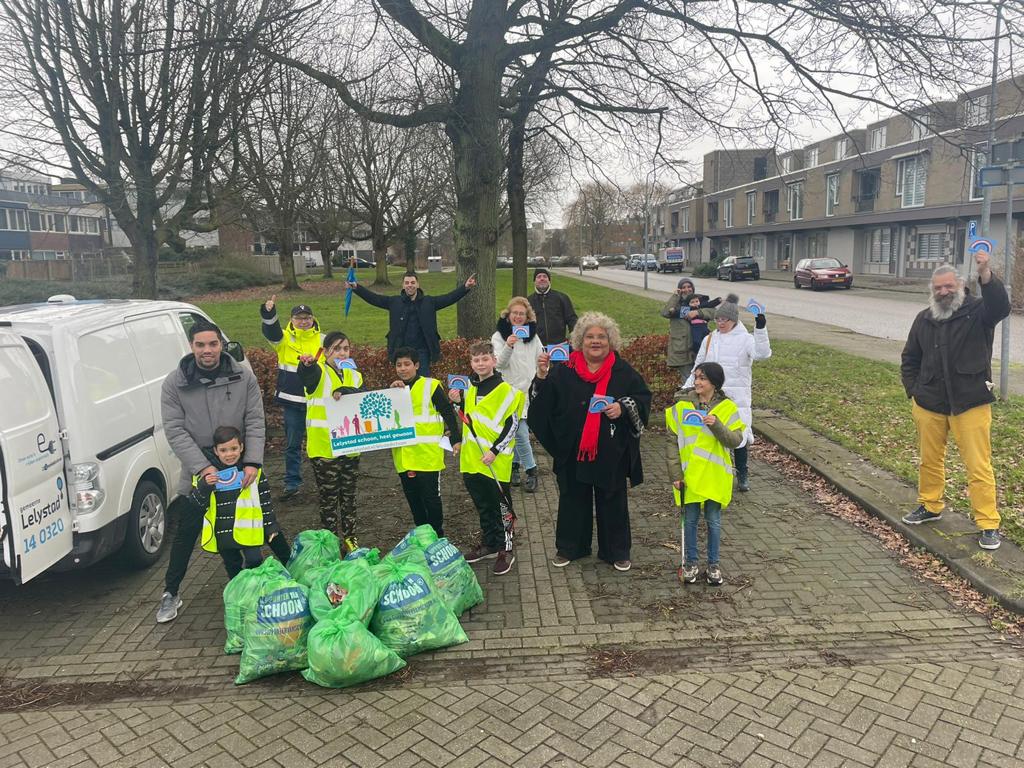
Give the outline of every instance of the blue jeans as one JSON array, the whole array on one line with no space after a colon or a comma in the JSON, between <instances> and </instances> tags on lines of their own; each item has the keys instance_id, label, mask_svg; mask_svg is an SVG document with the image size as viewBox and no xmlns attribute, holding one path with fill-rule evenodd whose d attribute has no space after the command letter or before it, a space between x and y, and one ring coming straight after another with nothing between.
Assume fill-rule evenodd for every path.
<instances>
[{"instance_id":1,"label":"blue jeans","mask_svg":"<svg viewBox=\"0 0 1024 768\"><path fill-rule=\"evenodd\" d=\"M534 469L537 465L533 452L529 437L530 436L527 420L524 418L519 420L517 432L515 436L514 457L514 461L524 470Z\"/></svg>"},{"instance_id":2,"label":"blue jeans","mask_svg":"<svg viewBox=\"0 0 1024 768\"><path fill-rule=\"evenodd\" d=\"M721 534L721 505L717 502L707 499L703 504L704 515L708 528L707 560L708 564L718 564ZM698 560L697 531L702 504L698 502L685 504L684 508L685 560L686 564L695 564Z\"/></svg>"},{"instance_id":3,"label":"blue jeans","mask_svg":"<svg viewBox=\"0 0 1024 768\"><path fill-rule=\"evenodd\" d=\"M306 409L304 405L292 404L283 404L283 412L286 438L285 455L285 469L284 484L286 491L298 487L302 484L301 470L302 457L301 453L302 443L306 428Z\"/></svg>"}]
</instances>

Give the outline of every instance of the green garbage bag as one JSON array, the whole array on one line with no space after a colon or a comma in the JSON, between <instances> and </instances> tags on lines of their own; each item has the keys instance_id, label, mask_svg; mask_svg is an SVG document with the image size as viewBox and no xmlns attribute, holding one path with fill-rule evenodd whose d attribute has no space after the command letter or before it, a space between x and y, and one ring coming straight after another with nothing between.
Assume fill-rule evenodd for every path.
<instances>
[{"instance_id":1,"label":"green garbage bag","mask_svg":"<svg viewBox=\"0 0 1024 768\"><path fill-rule=\"evenodd\" d=\"M242 653L244 623L245 615L254 608L262 585L266 580L290 576L284 565L272 557L264 560L262 564L255 568L242 570L225 586L223 594L225 617L225 627L227 635L224 648L226 654Z\"/></svg>"},{"instance_id":2,"label":"green garbage bag","mask_svg":"<svg viewBox=\"0 0 1024 768\"><path fill-rule=\"evenodd\" d=\"M287 565L288 571L295 580L307 586L310 572L321 566L340 561L340 543L338 537L330 531L324 530L306 530L298 534L292 544L292 553Z\"/></svg>"},{"instance_id":3,"label":"green garbage bag","mask_svg":"<svg viewBox=\"0 0 1024 768\"><path fill-rule=\"evenodd\" d=\"M327 614L310 632L308 640L308 668L302 672L304 679L321 686L332 688L344 688L388 675L406 666L406 662L371 633L360 621L354 620L343 605Z\"/></svg>"},{"instance_id":4,"label":"green garbage bag","mask_svg":"<svg viewBox=\"0 0 1024 768\"><path fill-rule=\"evenodd\" d=\"M359 559L366 559L370 566L376 565L380 562L381 558L379 549L375 548L372 549L361 547L347 554L342 560L349 561Z\"/></svg>"},{"instance_id":5,"label":"green garbage bag","mask_svg":"<svg viewBox=\"0 0 1024 768\"><path fill-rule=\"evenodd\" d=\"M262 584L254 609L245 616L243 647L236 684L243 684L259 678L285 671L304 669L307 665L307 637L313 621L309 610L307 588L288 577L267 580Z\"/></svg>"},{"instance_id":6,"label":"green garbage bag","mask_svg":"<svg viewBox=\"0 0 1024 768\"><path fill-rule=\"evenodd\" d=\"M438 540L438 536L431 525L425 524L414 528L407 533L392 550L390 554L395 557L407 550L411 546L415 546L421 549L426 549L426 547Z\"/></svg>"},{"instance_id":7,"label":"green garbage bag","mask_svg":"<svg viewBox=\"0 0 1024 768\"><path fill-rule=\"evenodd\" d=\"M407 560L386 559L374 569L374 575L381 579L385 585L370 624L370 631L386 645L404 658L424 651L467 642L467 637L454 614L447 606L434 584L428 566Z\"/></svg>"},{"instance_id":8,"label":"green garbage bag","mask_svg":"<svg viewBox=\"0 0 1024 768\"><path fill-rule=\"evenodd\" d=\"M309 597L310 609L314 619L319 622L340 607L351 618L360 622L365 626L369 623L381 593L382 586L375 577L366 557L353 560L345 560L317 570L311 579Z\"/></svg>"},{"instance_id":9,"label":"green garbage bag","mask_svg":"<svg viewBox=\"0 0 1024 768\"><path fill-rule=\"evenodd\" d=\"M461 616L464 611L484 601L484 595L475 573L462 554L447 538L441 538L428 546L424 551L425 558L436 585L447 605L456 616Z\"/></svg>"}]
</instances>

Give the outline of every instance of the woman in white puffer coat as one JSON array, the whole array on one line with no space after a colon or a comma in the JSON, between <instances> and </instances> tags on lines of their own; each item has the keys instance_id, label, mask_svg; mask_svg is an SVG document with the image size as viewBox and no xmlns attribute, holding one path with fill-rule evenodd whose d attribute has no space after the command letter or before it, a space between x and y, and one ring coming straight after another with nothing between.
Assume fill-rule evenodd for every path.
<instances>
[{"instance_id":1,"label":"woman in white puffer coat","mask_svg":"<svg viewBox=\"0 0 1024 768\"><path fill-rule=\"evenodd\" d=\"M734 453L739 491L748 491L748 447L753 441L751 404L752 368L753 361L767 359L772 355L766 324L766 318L763 313L755 316L755 330L752 335L738 319L738 296L731 294L715 311L716 330L706 337L697 354L694 365L698 365L704 362L716 362L722 366L725 374L724 394L736 404L746 428L743 441ZM693 371L682 388L689 389L693 387Z\"/></svg>"},{"instance_id":2,"label":"woman in white puffer coat","mask_svg":"<svg viewBox=\"0 0 1024 768\"><path fill-rule=\"evenodd\" d=\"M537 372L537 359L545 349L537 333L536 313L525 297L512 297L497 321L497 329L491 340L497 362L497 369L506 383L527 394L527 398L515 437L514 459L511 484L517 487L521 482L520 469L526 473L524 490L529 493L536 492L538 484L537 466L530 442L527 422L529 389Z\"/></svg>"}]
</instances>

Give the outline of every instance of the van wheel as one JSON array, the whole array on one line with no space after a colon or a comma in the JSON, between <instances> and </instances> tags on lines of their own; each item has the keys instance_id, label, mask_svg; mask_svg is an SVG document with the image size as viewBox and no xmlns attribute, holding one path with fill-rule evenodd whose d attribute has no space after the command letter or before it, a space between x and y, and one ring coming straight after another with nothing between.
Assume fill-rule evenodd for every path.
<instances>
[{"instance_id":1,"label":"van wheel","mask_svg":"<svg viewBox=\"0 0 1024 768\"><path fill-rule=\"evenodd\" d=\"M166 502L164 492L155 484L149 481L141 481L137 487L133 496L132 506L128 514L128 523L124 542L120 552L121 558L127 566L140 569L148 567L158 560L165 546L167 517L166 512Z\"/></svg>"}]
</instances>

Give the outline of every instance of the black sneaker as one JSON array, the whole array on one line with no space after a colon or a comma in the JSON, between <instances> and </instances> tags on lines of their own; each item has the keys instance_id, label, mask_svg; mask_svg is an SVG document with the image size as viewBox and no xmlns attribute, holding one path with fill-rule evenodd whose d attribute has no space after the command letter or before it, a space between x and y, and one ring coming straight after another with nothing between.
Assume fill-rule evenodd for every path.
<instances>
[{"instance_id":1,"label":"black sneaker","mask_svg":"<svg viewBox=\"0 0 1024 768\"><path fill-rule=\"evenodd\" d=\"M706 573L706 581L709 586L719 586L723 584L724 580L720 566L717 564L709 564Z\"/></svg>"},{"instance_id":2,"label":"black sneaker","mask_svg":"<svg viewBox=\"0 0 1024 768\"><path fill-rule=\"evenodd\" d=\"M737 486L739 491L744 492L748 492L750 489L747 473L739 473L737 480Z\"/></svg>"},{"instance_id":3,"label":"black sneaker","mask_svg":"<svg viewBox=\"0 0 1024 768\"><path fill-rule=\"evenodd\" d=\"M902 517L902 521L907 524L914 525L936 521L942 518L942 512L936 513L929 512L922 504L914 511Z\"/></svg>"},{"instance_id":4,"label":"black sneaker","mask_svg":"<svg viewBox=\"0 0 1024 768\"><path fill-rule=\"evenodd\" d=\"M978 541L980 548L988 550L994 550L999 548L1001 543L1001 538L998 529L987 530L981 531Z\"/></svg>"},{"instance_id":5,"label":"black sneaker","mask_svg":"<svg viewBox=\"0 0 1024 768\"><path fill-rule=\"evenodd\" d=\"M281 494L279 498L282 502L283 501L289 500L299 495L300 491L299 487L294 487L292 488L286 488Z\"/></svg>"},{"instance_id":6,"label":"black sneaker","mask_svg":"<svg viewBox=\"0 0 1024 768\"><path fill-rule=\"evenodd\" d=\"M512 468L510 483L513 486L519 486L521 483L520 467L517 463L513 463Z\"/></svg>"},{"instance_id":7,"label":"black sneaker","mask_svg":"<svg viewBox=\"0 0 1024 768\"><path fill-rule=\"evenodd\" d=\"M536 467L526 470L526 475L524 489L527 493L535 493L538 487L538 471Z\"/></svg>"}]
</instances>

